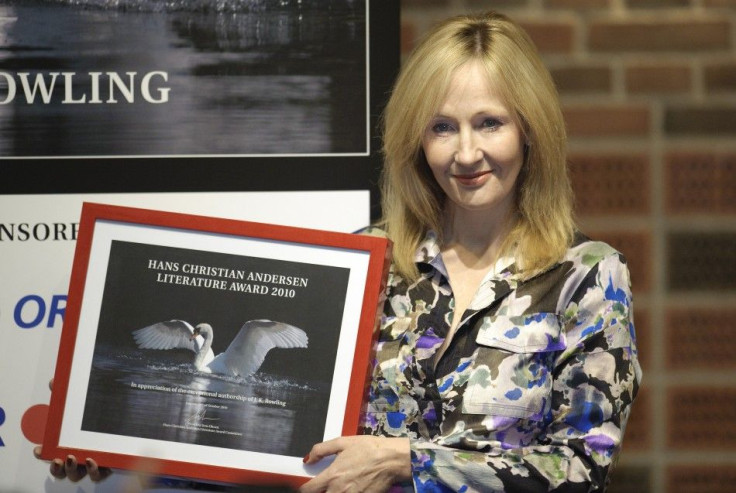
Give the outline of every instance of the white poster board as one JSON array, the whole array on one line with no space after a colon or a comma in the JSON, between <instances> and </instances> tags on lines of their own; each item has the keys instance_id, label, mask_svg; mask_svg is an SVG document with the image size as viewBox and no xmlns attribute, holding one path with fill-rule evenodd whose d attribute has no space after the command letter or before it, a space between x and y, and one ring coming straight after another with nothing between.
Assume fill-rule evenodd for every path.
<instances>
[{"instance_id":1,"label":"white poster board","mask_svg":"<svg viewBox=\"0 0 736 493\"><path fill-rule=\"evenodd\" d=\"M212 193L93 194L47 195L0 195L0 335L3 341L0 350L0 491L11 493L39 493L135 491L136 480L123 472L96 486L87 479L77 484L53 479L48 472L48 464L33 458L32 450L39 437L50 395L48 383L54 371L75 244L76 230L83 201L120 205L345 232L355 231L369 223L369 192L359 191Z\"/></svg>"}]
</instances>

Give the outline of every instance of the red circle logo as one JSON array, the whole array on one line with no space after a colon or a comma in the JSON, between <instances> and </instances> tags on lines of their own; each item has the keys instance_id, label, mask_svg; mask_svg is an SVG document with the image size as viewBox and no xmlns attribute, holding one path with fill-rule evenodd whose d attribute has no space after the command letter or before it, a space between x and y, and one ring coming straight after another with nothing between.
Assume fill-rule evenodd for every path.
<instances>
[{"instance_id":1,"label":"red circle logo","mask_svg":"<svg viewBox=\"0 0 736 493\"><path fill-rule=\"evenodd\" d=\"M47 404L39 404L31 407L25 412L21 420L21 429L25 438L34 444L42 444L43 440L46 423L49 407Z\"/></svg>"}]
</instances>

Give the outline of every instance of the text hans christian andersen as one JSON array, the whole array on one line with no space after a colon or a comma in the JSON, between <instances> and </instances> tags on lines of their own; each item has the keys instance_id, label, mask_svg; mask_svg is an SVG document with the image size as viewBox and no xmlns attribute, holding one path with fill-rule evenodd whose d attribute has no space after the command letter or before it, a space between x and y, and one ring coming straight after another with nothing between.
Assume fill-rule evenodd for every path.
<instances>
[{"instance_id":1,"label":"text hans christian andersen","mask_svg":"<svg viewBox=\"0 0 736 493\"><path fill-rule=\"evenodd\" d=\"M297 288L306 288L309 282L308 278L297 276L289 276L278 274L249 271L214 266L149 259L147 265L148 269L156 271L156 282L162 283L246 293L294 298L297 293Z\"/></svg>"}]
</instances>

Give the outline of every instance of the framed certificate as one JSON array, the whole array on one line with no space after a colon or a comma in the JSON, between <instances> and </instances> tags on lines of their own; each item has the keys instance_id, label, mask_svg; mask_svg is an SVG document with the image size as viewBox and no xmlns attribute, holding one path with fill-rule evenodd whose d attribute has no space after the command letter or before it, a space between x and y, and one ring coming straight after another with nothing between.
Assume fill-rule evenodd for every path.
<instances>
[{"instance_id":1,"label":"framed certificate","mask_svg":"<svg viewBox=\"0 0 736 493\"><path fill-rule=\"evenodd\" d=\"M372 347L390 253L388 239L98 204L84 203L42 455L46 459L74 454L81 458L91 457L104 467L153 471L157 474L228 483L300 485L325 466L305 466L301 460L315 442L356 433L369 370Z\"/></svg>"}]
</instances>

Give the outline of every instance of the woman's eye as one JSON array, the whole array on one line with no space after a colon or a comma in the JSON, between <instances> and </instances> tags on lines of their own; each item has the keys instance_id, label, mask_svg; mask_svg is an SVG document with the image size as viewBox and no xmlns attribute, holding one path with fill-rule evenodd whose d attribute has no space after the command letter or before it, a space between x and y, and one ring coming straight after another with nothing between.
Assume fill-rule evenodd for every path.
<instances>
[{"instance_id":1,"label":"woman's eye","mask_svg":"<svg viewBox=\"0 0 736 493\"><path fill-rule=\"evenodd\" d=\"M452 126L448 123L444 122L440 122L435 124L431 127L433 132L441 134L450 132L452 130Z\"/></svg>"},{"instance_id":2,"label":"woman's eye","mask_svg":"<svg viewBox=\"0 0 736 493\"><path fill-rule=\"evenodd\" d=\"M481 126L486 129L494 129L500 126L501 122L498 120L494 118L490 118L483 120L483 121Z\"/></svg>"}]
</instances>

